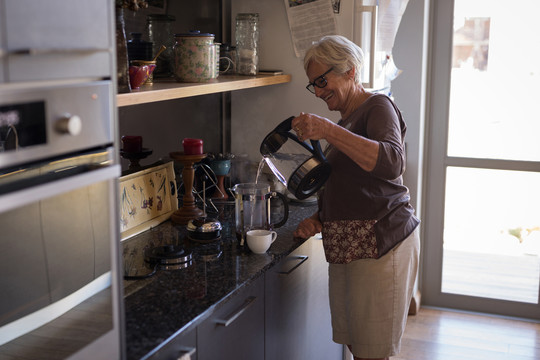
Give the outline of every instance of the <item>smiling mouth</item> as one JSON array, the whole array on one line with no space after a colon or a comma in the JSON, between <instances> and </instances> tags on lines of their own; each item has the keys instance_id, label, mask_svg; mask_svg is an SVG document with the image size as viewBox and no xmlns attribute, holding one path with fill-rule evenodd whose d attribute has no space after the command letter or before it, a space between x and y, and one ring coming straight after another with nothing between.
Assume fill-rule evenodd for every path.
<instances>
[{"instance_id":1,"label":"smiling mouth","mask_svg":"<svg viewBox=\"0 0 540 360\"><path fill-rule=\"evenodd\" d=\"M333 94L330 94L323 98L324 101L328 101L329 99L333 97Z\"/></svg>"}]
</instances>

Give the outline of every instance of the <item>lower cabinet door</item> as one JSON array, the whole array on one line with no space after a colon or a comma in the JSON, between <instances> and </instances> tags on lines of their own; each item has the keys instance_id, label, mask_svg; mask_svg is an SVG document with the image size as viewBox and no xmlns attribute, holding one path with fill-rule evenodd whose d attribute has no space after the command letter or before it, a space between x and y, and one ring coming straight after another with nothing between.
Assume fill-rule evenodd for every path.
<instances>
[{"instance_id":1,"label":"lower cabinet door","mask_svg":"<svg viewBox=\"0 0 540 360\"><path fill-rule=\"evenodd\" d=\"M321 239L311 238L273 268L267 271L265 275L265 325L266 329L265 360L304 359L341 359L343 347L333 342L332 337L328 292L328 265L325 259Z\"/></svg>"},{"instance_id":2,"label":"lower cabinet door","mask_svg":"<svg viewBox=\"0 0 540 360\"><path fill-rule=\"evenodd\" d=\"M197 346L198 360L232 359L237 360L264 359L264 278L261 277L246 288L242 290L201 324L197 328Z\"/></svg>"},{"instance_id":3,"label":"lower cabinet door","mask_svg":"<svg viewBox=\"0 0 540 360\"><path fill-rule=\"evenodd\" d=\"M196 331L197 330L194 329L183 332L170 341L153 354L149 359L152 360L174 360L183 359L183 356L189 355L189 360L197 360L197 350L196 348L197 344Z\"/></svg>"}]
</instances>

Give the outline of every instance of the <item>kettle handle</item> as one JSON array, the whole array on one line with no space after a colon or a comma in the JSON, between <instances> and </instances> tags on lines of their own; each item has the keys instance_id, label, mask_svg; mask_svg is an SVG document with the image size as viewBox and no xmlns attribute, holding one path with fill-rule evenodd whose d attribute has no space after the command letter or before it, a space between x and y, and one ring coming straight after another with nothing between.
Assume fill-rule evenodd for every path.
<instances>
[{"instance_id":1,"label":"kettle handle","mask_svg":"<svg viewBox=\"0 0 540 360\"><path fill-rule=\"evenodd\" d=\"M316 157L320 160L324 162L326 161L323 151L318 140L309 140L313 148L309 148L305 142L299 140L297 136L289 131L293 130L292 129L292 121L296 116L291 116L278 125L275 129L276 132L285 133L288 137L304 146L310 152L314 151Z\"/></svg>"},{"instance_id":2,"label":"kettle handle","mask_svg":"<svg viewBox=\"0 0 540 360\"><path fill-rule=\"evenodd\" d=\"M287 132L289 132L292 128L292 121L295 117L296 116L291 116L285 120L278 125L275 129L274 131L282 133Z\"/></svg>"},{"instance_id":3,"label":"kettle handle","mask_svg":"<svg viewBox=\"0 0 540 360\"><path fill-rule=\"evenodd\" d=\"M316 157L320 158L318 159L324 162L326 161L326 159L323 152L319 141L317 140L310 140L311 143L315 152Z\"/></svg>"}]
</instances>

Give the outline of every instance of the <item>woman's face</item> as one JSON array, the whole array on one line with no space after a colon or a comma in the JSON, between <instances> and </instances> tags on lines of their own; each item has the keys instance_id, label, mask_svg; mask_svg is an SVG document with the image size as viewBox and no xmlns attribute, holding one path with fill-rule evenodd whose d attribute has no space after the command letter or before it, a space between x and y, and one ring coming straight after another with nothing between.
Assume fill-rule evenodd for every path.
<instances>
[{"instance_id":1,"label":"woman's face","mask_svg":"<svg viewBox=\"0 0 540 360\"><path fill-rule=\"evenodd\" d=\"M332 71L327 74L324 77L327 83L325 87L321 88L315 86L315 95L325 101L329 110L342 112L346 109L348 101L350 101L349 96L354 83L346 74L337 74ZM308 67L306 72L310 83L312 82L330 69L330 66L316 62L311 62Z\"/></svg>"}]
</instances>

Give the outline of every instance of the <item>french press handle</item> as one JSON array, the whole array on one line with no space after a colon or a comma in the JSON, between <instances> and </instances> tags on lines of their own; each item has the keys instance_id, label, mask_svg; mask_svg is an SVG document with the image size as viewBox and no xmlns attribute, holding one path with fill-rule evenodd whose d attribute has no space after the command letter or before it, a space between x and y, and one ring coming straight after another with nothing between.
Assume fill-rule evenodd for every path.
<instances>
[{"instance_id":1,"label":"french press handle","mask_svg":"<svg viewBox=\"0 0 540 360\"><path fill-rule=\"evenodd\" d=\"M286 136L297 142L303 146L309 151L313 153L318 159L322 161L326 161L326 160L319 142L318 140L309 140L312 146L310 147L304 141L300 141L294 133L290 132L292 129L292 120L296 117L291 116L278 125L275 130L277 132L286 134Z\"/></svg>"},{"instance_id":2,"label":"french press handle","mask_svg":"<svg viewBox=\"0 0 540 360\"><path fill-rule=\"evenodd\" d=\"M278 228L282 226L287 222L289 214L289 206L287 197L283 194L279 192L275 191L268 194L273 198L279 198L282 202L284 207L283 216L279 222L271 225L274 228Z\"/></svg>"}]
</instances>

